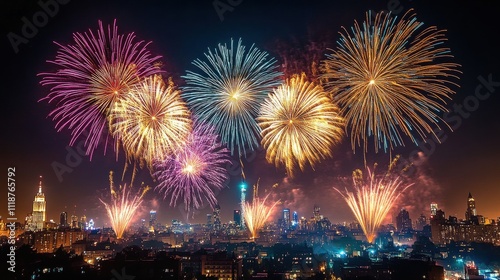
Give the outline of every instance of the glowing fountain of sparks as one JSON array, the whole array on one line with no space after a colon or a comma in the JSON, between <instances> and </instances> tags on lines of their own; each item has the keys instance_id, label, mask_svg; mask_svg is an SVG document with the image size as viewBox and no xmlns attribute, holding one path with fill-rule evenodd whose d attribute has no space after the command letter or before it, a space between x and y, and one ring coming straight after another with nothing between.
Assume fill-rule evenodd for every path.
<instances>
[{"instance_id":1,"label":"glowing fountain of sparks","mask_svg":"<svg viewBox=\"0 0 500 280\"><path fill-rule=\"evenodd\" d=\"M262 229L265 224L269 218L272 214L275 207L279 202L279 200L268 204L267 200L270 194L261 199L257 196L257 191L258 187L256 184L254 187L254 193L252 202L245 202L243 205L243 213L245 222L248 229L250 232L252 240L253 239L257 238L259 230Z\"/></svg>"},{"instance_id":2,"label":"glowing fountain of sparks","mask_svg":"<svg viewBox=\"0 0 500 280\"><path fill-rule=\"evenodd\" d=\"M368 241L372 243L377 233L378 228L384 220L398 198L404 190L414 184L405 184L400 176L393 176L389 173L391 169L383 176L377 176L367 167L367 175L365 179L362 171L358 169L353 172L353 183L354 191L349 191L346 189L344 193L337 189L334 189L340 193L347 203L361 227ZM393 166L398 157L390 165Z\"/></svg>"},{"instance_id":3,"label":"glowing fountain of sparks","mask_svg":"<svg viewBox=\"0 0 500 280\"><path fill-rule=\"evenodd\" d=\"M118 189L115 188L113 181L113 172L110 172L110 187L111 201L109 202L99 199L106 209L107 214L117 239L121 239L130 222L133 220L137 210L142 204L144 194L149 190L149 187L143 187L134 195L131 191L131 186L127 187L127 184L120 185Z\"/></svg>"}]
</instances>

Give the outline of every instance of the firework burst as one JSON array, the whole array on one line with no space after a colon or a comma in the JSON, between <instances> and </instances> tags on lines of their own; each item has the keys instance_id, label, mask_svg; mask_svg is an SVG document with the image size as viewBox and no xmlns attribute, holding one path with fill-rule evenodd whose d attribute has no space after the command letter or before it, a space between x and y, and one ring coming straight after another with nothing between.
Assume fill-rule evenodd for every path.
<instances>
[{"instance_id":1,"label":"firework burst","mask_svg":"<svg viewBox=\"0 0 500 280\"><path fill-rule=\"evenodd\" d=\"M152 56L147 49L148 43L141 41L136 41L134 33L120 36L115 22L105 30L101 21L96 35L91 30L87 33L73 33L74 45L64 45L56 43L59 47L55 60L48 62L59 68L54 72L40 73L42 85L51 87L49 94L40 100L46 100L50 103L54 102L58 105L49 115L56 123L56 130L69 129L72 135L69 145L73 145L78 138L85 135L86 153L92 157L93 152L103 139L108 139L108 118L110 110L115 102L128 92L130 88L140 82L143 77L163 72L154 64L161 56Z\"/></svg>"},{"instance_id":2,"label":"firework burst","mask_svg":"<svg viewBox=\"0 0 500 280\"><path fill-rule=\"evenodd\" d=\"M195 115L202 121L214 125L223 142L227 143L232 155L236 152L240 157L248 149L252 150L259 145L259 136L260 130L255 120L260 106L269 92L280 83L277 78L281 75L276 71L275 60L267 58L267 53L259 50L252 45L247 52L240 39L235 47L231 39L230 46L219 44L218 49L213 52L209 49L205 56L208 62L197 59L193 63L202 73L196 73L189 70L184 78L187 84L182 95L186 100Z\"/></svg>"},{"instance_id":3,"label":"firework burst","mask_svg":"<svg viewBox=\"0 0 500 280\"><path fill-rule=\"evenodd\" d=\"M351 34L344 28L336 50L329 54L323 64L324 78L328 81L326 85L342 108L342 113L350 130L351 143L353 150L363 145L363 153L367 152L368 141L373 137L375 152L382 148L391 150L396 146L404 145L403 136L407 136L416 144L418 138L425 140L427 134L434 134L434 127L439 128L441 120L437 113L446 111L444 105L454 92L449 86L456 85L445 78L456 78L458 64L445 62L452 57L448 48L442 47L446 39L443 31L433 26L421 30L422 25L409 10L400 20L388 14L379 13L373 18L369 11L366 15L366 20L361 26L355 21Z\"/></svg>"},{"instance_id":4,"label":"firework burst","mask_svg":"<svg viewBox=\"0 0 500 280\"><path fill-rule=\"evenodd\" d=\"M262 107L257 121L262 130L262 144L266 150L266 157L269 163L273 163L277 166L284 165L288 174L293 177L294 167L298 165L302 171L308 162L312 167L317 162L331 156L331 147L340 141L343 133L343 120L338 114L338 109L323 90L321 86L308 82L305 75L299 76L295 75L280 86L266 99Z\"/></svg>"},{"instance_id":5,"label":"firework burst","mask_svg":"<svg viewBox=\"0 0 500 280\"><path fill-rule=\"evenodd\" d=\"M251 238L254 239L258 237L259 230L262 229L265 224L269 218L272 214L275 207L279 202L279 201L272 202L267 205L267 200L270 194L261 199L257 196L257 187L259 186L254 186L254 193L252 202L245 202L242 206L242 210L244 218L245 223L251 235Z\"/></svg>"},{"instance_id":6,"label":"firework burst","mask_svg":"<svg viewBox=\"0 0 500 280\"><path fill-rule=\"evenodd\" d=\"M217 203L214 191L222 189L228 177L226 166L230 162L228 149L218 141L218 137L213 127L205 124L197 123L192 132L188 137L185 145L174 154L168 155L165 159L155 162L155 171L154 175L159 183L156 188L165 193L165 197L171 196L170 205L175 207L179 199L182 199L188 212L201 207L206 199L213 209Z\"/></svg>"},{"instance_id":7,"label":"firework burst","mask_svg":"<svg viewBox=\"0 0 500 280\"><path fill-rule=\"evenodd\" d=\"M101 199L99 199L104 206L113 229L115 232L117 239L121 239L129 224L133 219L137 210L142 204L144 194L149 190L149 187L143 187L135 194L132 193L130 188L126 184L118 186L120 188L115 188L113 181L113 172L110 172L110 190L111 198L109 203Z\"/></svg>"},{"instance_id":8,"label":"firework burst","mask_svg":"<svg viewBox=\"0 0 500 280\"><path fill-rule=\"evenodd\" d=\"M187 107L180 97L179 92L170 81L167 85L160 75L156 75L145 78L143 82L131 89L130 93L116 103L110 114L112 120L111 125L114 136L120 139L128 159L131 161L144 162L151 169L154 160L162 158L166 155L174 152L183 145L191 129L191 124L190 113Z\"/></svg>"},{"instance_id":9,"label":"firework burst","mask_svg":"<svg viewBox=\"0 0 500 280\"><path fill-rule=\"evenodd\" d=\"M402 178L390 173L391 169L395 164L399 156L391 164L388 172L383 176L377 176L368 167L366 178L361 170L354 170L352 178L354 191L349 191L346 189L344 193L337 189L334 189L340 193L347 203L361 227L369 243L372 243L376 235L379 227L401 194L405 190L413 184L405 184Z\"/></svg>"}]
</instances>

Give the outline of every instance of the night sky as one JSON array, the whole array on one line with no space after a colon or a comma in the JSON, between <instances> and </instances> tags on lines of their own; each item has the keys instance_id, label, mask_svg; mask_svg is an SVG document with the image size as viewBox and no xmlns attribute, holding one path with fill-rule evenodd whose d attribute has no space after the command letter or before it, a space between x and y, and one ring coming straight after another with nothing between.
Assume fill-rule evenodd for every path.
<instances>
[{"instance_id":1,"label":"night sky","mask_svg":"<svg viewBox=\"0 0 500 280\"><path fill-rule=\"evenodd\" d=\"M64 44L72 43L72 33L98 29L98 19L109 25L116 18L120 34L135 32L138 39L153 42L149 49L153 55L162 55L165 70L178 80L188 69L193 70L192 61L203 56L208 49L241 37L245 46L255 43L257 47L273 55L272 43L277 39L287 41L306 40L310 34L332 34L336 41L342 25L349 28L355 20L363 21L367 10L389 10L388 1L344 1L255 1L245 0L219 18L211 0L199 1L92 1L71 0L59 7L59 11L25 44L20 44L16 54L6 35L10 32L21 34L23 16L30 19L41 9L37 1L8 1L2 10L2 59L4 67L2 78L2 123L1 154L2 180L7 184L7 167L16 167L16 218L23 220L31 210L31 205L38 188L38 178L42 174L47 206L47 218L58 221L60 211L96 219L97 227L106 222L103 209L97 199L108 192L108 172L114 170L117 183L124 166L123 155L116 161L113 151L97 150L91 161L89 157L70 158L73 172L63 174L60 181L51 166L55 162L66 164L70 131L57 132L51 119L46 117L55 105L37 101L49 92L49 88L40 86L37 73L56 69L45 61L54 58L58 47L52 41ZM393 10L402 14L412 7L425 27L433 25L446 30L447 42L456 63L461 64L460 87L453 87L456 93L448 103L450 124L455 130L443 129L444 143L435 145L433 151L418 154L417 164L411 180L416 184L406 192L393 210L406 206L414 220L422 211L429 216L429 203L436 201L446 214L463 218L469 191L475 196L478 214L491 218L500 217L500 147L500 116L498 108L500 101L500 63L498 9L493 1L470 1L468 5L454 1L403 1ZM315 169L297 173L294 179L286 178L284 171L266 163L264 150L243 161L248 184L254 184L260 176L261 193L270 191L273 184L278 183L277 187L272 189L273 196L283 202L280 208L287 207L305 217L312 216L313 204L318 204L323 214L335 222L352 221L353 217L346 205L332 188L342 186L355 168L363 168L363 154L352 152L349 139L344 138L343 143L333 149L334 158L318 164ZM241 181L235 167L230 167L232 176L228 187L217 194L221 208L223 222L227 222L238 207L239 197L237 185ZM170 222L171 219L187 219L182 207L172 208L156 190L147 194L142 216L151 209L158 209L160 222ZM489 96L479 100L474 95L481 77L494 81ZM406 146L397 148L391 155L401 154L405 159L420 149L408 140ZM389 164L390 154L367 155L369 164L377 161L381 165ZM6 218L6 187L0 193L0 215ZM194 215L194 222L205 222L205 214L212 211L206 206ZM137 180L155 186L147 171L142 171ZM457 105L465 108L462 114L453 112ZM480 92L486 96L488 88L484 85Z\"/></svg>"}]
</instances>

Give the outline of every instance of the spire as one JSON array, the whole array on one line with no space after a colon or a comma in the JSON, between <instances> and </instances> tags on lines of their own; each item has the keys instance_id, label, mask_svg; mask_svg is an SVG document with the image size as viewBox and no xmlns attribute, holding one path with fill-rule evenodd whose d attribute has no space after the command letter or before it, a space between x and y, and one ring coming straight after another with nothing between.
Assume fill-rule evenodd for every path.
<instances>
[{"instance_id":1,"label":"spire","mask_svg":"<svg viewBox=\"0 0 500 280\"><path fill-rule=\"evenodd\" d=\"M468 198L471 199L473 198L470 192L469 193Z\"/></svg>"},{"instance_id":2,"label":"spire","mask_svg":"<svg viewBox=\"0 0 500 280\"><path fill-rule=\"evenodd\" d=\"M40 176L39 186L39 190L38 193L41 194L42 192L42 176Z\"/></svg>"}]
</instances>

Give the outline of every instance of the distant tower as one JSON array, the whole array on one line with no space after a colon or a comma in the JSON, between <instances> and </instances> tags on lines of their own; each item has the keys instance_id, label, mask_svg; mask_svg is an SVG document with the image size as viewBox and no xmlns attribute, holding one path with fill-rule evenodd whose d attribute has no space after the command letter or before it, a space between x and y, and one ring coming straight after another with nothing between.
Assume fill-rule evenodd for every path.
<instances>
[{"instance_id":1,"label":"distant tower","mask_svg":"<svg viewBox=\"0 0 500 280\"><path fill-rule=\"evenodd\" d=\"M214 209L213 215L214 223L214 231L218 232L219 231L221 230L220 210L220 206L217 204Z\"/></svg>"},{"instance_id":2,"label":"distant tower","mask_svg":"<svg viewBox=\"0 0 500 280\"><path fill-rule=\"evenodd\" d=\"M86 215L82 215L84 216L80 217L80 223L79 228L84 229L86 229L87 225Z\"/></svg>"},{"instance_id":3,"label":"distant tower","mask_svg":"<svg viewBox=\"0 0 500 280\"><path fill-rule=\"evenodd\" d=\"M295 229L299 224L299 220L297 211L294 211L293 214L292 223L292 225Z\"/></svg>"},{"instance_id":4,"label":"distant tower","mask_svg":"<svg viewBox=\"0 0 500 280\"><path fill-rule=\"evenodd\" d=\"M238 210L234 210L233 218L234 222L237 226L241 227L243 226L242 223L242 218L241 211L237 209Z\"/></svg>"},{"instance_id":5,"label":"distant tower","mask_svg":"<svg viewBox=\"0 0 500 280\"><path fill-rule=\"evenodd\" d=\"M88 224L88 228L91 230L94 230L95 226L95 221L94 223L93 219L90 219Z\"/></svg>"},{"instance_id":6,"label":"distant tower","mask_svg":"<svg viewBox=\"0 0 500 280\"><path fill-rule=\"evenodd\" d=\"M430 206L430 212L431 218L435 217L438 209L438 204L436 203L431 203Z\"/></svg>"},{"instance_id":7,"label":"distant tower","mask_svg":"<svg viewBox=\"0 0 500 280\"><path fill-rule=\"evenodd\" d=\"M206 225L209 230L211 230L213 228L212 219L212 214L209 213L206 215L207 219L207 223Z\"/></svg>"},{"instance_id":8,"label":"distant tower","mask_svg":"<svg viewBox=\"0 0 500 280\"><path fill-rule=\"evenodd\" d=\"M152 210L150 211L149 228L149 232L154 232L157 222L157 214L156 210Z\"/></svg>"},{"instance_id":9,"label":"distant tower","mask_svg":"<svg viewBox=\"0 0 500 280\"><path fill-rule=\"evenodd\" d=\"M60 223L59 225L61 228L68 227L68 219L67 212L61 212L60 217Z\"/></svg>"},{"instance_id":10,"label":"distant tower","mask_svg":"<svg viewBox=\"0 0 500 280\"><path fill-rule=\"evenodd\" d=\"M314 209L313 213L314 217L313 215L315 221L317 222L321 220L320 211L320 207L318 205L314 205Z\"/></svg>"},{"instance_id":11,"label":"distant tower","mask_svg":"<svg viewBox=\"0 0 500 280\"><path fill-rule=\"evenodd\" d=\"M284 210L283 208L283 223L284 229L287 229L287 231L290 227L291 219L290 214L290 210L289 208L285 208Z\"/></svg>"},{"instance_id":12,"label":"distant tower","mask_svg":"<svg viewBox=\"0 0 500 280\"><path fill-rule=\"evenodd\" d=\"M396 218L396 222L397 230L400 232L405 232L412 229L412 222L410 218L409 212L403 208L400 211Z\"/></svg>"},{"instance_id":13,"label":"distant tower","mask_svg":"<svg viewBox=\"0 0 500 280\"><path fill-rule=\"evenodd\" d=\"M467 209L465 215L465 219L470 222L475 222L473 221L477 220L477 215L475 201L470 192L469 193L467 201Z\"/></svg>"},{"instance_id":14,"label":"distant tower","mask_svg":"<svg viewBox=\"0 0 500 280\"><path fill-rule=\"evenodd\" d=\"M38 192L35 196L33 203L32 216L32 220L33 226L37 231L43 230L46 217L46 204L45 197L42 191L42 176L40 176L39 188Z\"/></svg>"},{"instance_id":15,"label":"distant tower","mask_svg":"<svg viewBox=\"0 0 500 280\"><path fill-rule=\"evenodd\" d=\"M247 186L245 182L243 181L240 186L241 198L240 196L241 202L240 200L241 214L241 228L243 229L245 228L244 211L244 205L246 201L246 196Z\"/></svg>"}]
</instances>

